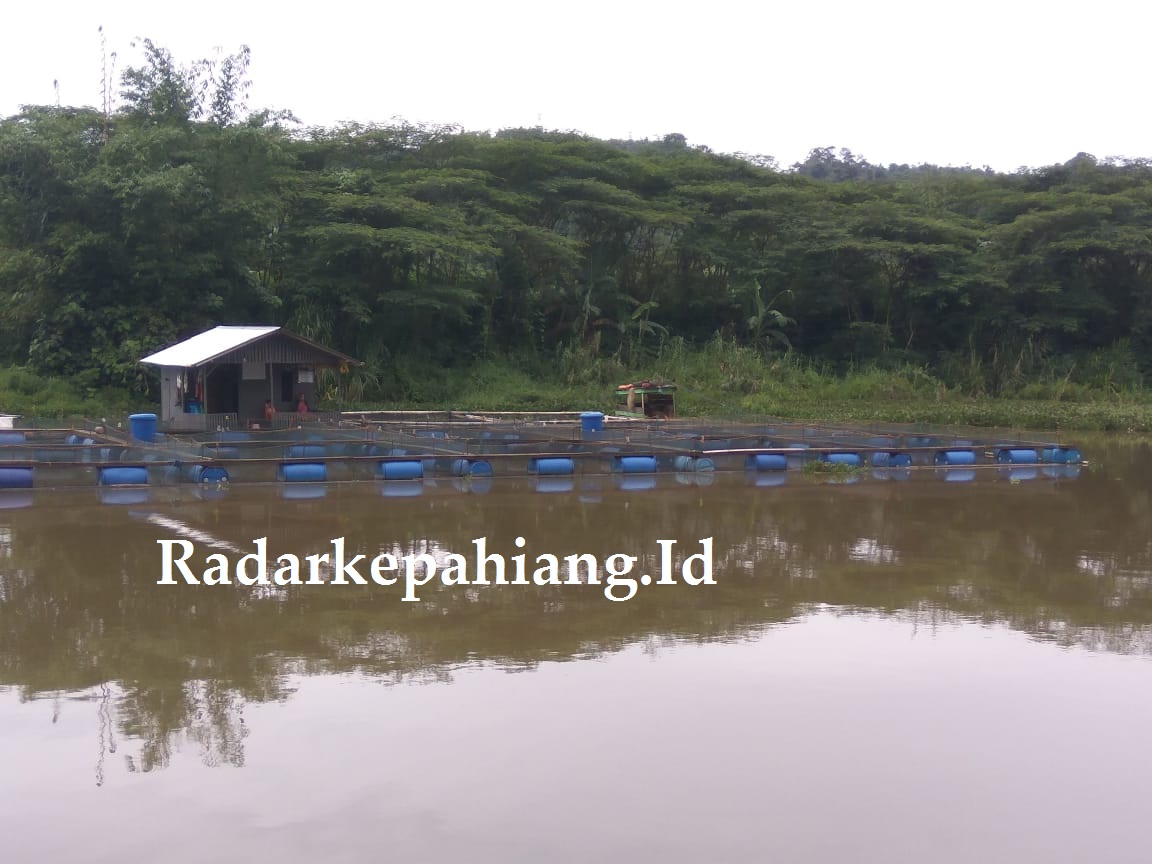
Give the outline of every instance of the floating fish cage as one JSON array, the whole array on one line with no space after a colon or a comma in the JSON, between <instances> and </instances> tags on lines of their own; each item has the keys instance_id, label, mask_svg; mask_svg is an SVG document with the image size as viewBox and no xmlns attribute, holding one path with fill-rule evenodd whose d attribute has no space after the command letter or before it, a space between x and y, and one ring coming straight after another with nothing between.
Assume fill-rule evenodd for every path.
<instances>
[{"instance_id":1,"label":"floating fish cage","mask_svg":"<svg viewBox=\"0 0 1152 864\"><path fill-rule=\"evenodd\" d=\"M541 492L573 491L582 477L609 476L617 489L655 489L660 475L675 477L676 484L707 485L716 472L742 472L753 486L777 486L796 471L826 472L835 482L855 482L863 477L901 481L920 471L948 482L970 482L986 469L1010 481L1075 476L1084 460L1079 449L1069 443L968 437L942 432L873 427L863 428L781 422L762 424L721 424L687 420L651 422L607 418L598 412L547 416L455 415L433 417L362 415L332 423L266 430L219 430L213 433L167 434L157 430L153 415L132 415L127 429L0 428L0 490L92 485L106 491L183 484L219 489L233 483L278 483L287 497L316 497L306 488L341 482L375 481L388 497L414 496L424 483L443 480L475 492L497 477L529 477Z\"/></svg>"}]
</instances>

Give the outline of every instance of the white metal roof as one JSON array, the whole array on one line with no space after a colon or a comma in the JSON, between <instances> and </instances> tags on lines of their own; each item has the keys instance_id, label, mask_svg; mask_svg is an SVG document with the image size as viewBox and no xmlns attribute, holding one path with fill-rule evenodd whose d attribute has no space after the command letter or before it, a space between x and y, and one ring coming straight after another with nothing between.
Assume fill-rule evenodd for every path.
<instances>
[{"instance_id":1,"label":"white metal roof","mask_svg":"<svg viewBox=\"0 0 1152 864\"><path fill-rule=\"evenodd\" d=\"M141 359L141 363L163 366L188 368L202 364L273 332L283 329L277 326L219 326Z\"/></svg>"}]
</instances>

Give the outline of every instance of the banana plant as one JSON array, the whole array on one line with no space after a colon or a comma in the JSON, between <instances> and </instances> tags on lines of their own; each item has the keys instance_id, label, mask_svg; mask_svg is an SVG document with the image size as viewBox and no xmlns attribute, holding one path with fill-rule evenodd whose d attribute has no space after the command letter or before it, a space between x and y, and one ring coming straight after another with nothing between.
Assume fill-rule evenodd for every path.
<instances>
[{"instance_id":1,"label":"banana plant","mask_svg":"<svg viewBox=\"0 0 1152 864\"><path fill-rule=\"evenodd\" d=\"M746 320L753 343L758 348L769 348L773 342L781 342L789 352L793 346L783 329L796 325L795 319L785 315L775 307L776 301L784 295L793 296L792 289L785 289L777 293L767 304L763 298L764 288L757 279L751 291L755 312Z\"/></svg>"}]
</instances>

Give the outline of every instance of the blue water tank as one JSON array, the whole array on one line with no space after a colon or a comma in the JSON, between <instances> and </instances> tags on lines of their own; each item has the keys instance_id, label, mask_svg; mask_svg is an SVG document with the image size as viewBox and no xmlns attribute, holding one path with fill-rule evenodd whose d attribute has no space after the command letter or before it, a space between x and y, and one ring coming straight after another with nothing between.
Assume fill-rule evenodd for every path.
<instances>
[{"instance_id":1,"label":"blue water tank","mask_svg":"<svg viewBox=\"0 0 1152 864\"><path fill-rule=\"evenodd\" d=\"M604 413L599 412L584 412L580 414L581 424L581 429L585 432L599 432L603 430Z\"/></svg>"},{"instance_id":2,"label":"blue water tank","mask_svg":"<svg viewBox=\"0 0 1152 864\"><path fill-rule=\"evenodd\" d=\"M144 443L153 443L155 439L157 415L149 413L147 414L134 414L129 416L129 425L131 438Z\"/></svg>"}]
</instances>

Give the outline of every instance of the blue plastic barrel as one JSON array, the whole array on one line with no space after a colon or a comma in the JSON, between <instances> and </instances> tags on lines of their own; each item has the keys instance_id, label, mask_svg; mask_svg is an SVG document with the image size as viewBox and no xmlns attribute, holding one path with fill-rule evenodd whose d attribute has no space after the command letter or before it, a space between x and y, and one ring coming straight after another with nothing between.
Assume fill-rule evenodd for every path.
<instances>
[{"instance_id":1,"label":"blue plastic barrel","mask_svg":"<svg viewBox=\"0 0 1152 864\"><path fill-rule=\"evenodd\" d=\"M574 459L563 457L546 457L531 459L529 465L529 471L542 475L571 475L574 471Z\"/></svg>"},{"instance_id":2,"label":"blue plastic barrel","mask_svg":"<svg viewBox=\"0 0 1152 864\"><path fill-rule=\"evenodd\" d=\"M715 468L715 464L712 459L705 457L696 458L689 456L682 455L674 457L673 464L674 470L681 472L712 472Z\"/></svg>"},{"instance_id":3,"label":"blue plastic barrel","mask_svg":"<svg viewBox=\"0 0 1152 864\"><path fill-rule=\"evenodd\" d=\"M975 452L968 450L951 450L938 452L935 457L935 464L951 466L972 465L975 463Z\"/></svg>"},{"instance_id":4,"label":"blue plastic barrel","mask_svg":"<svg viewBox=\"0 0 1152 864\"><path fill-rule=\"evenodd\" d=\"M32 488L33 484L32 478L33 470L31 467L0 467L0 489L23 489Z\"/></svg>"},{"instance_id":5,"label":"blue plastic barrel","mask_svg":"<svg viewBox=\"0 0 1152 864\"><path fill-rule=\"evenodd\" d=\"M604 414L600 412L584 412L580 414L581 424L581 430L584 432L601 432L603 429Z\"/></svg>"},{"instance_id":6,"label":"blue plastic barrel","mask_svg":"<svg viewBox=\"0 0 1152 864\"><path fill-rule=\"evenodd\" d=\"M114 467L103 467L99 469L98 484L102 486L146 485L148 481L148 472L145 467L137 466L118 466Z\"/></svg>"},{"instance_id":7,"label":"blue plastic barrel","mask_svg":"<svg viewBox=\"0 0 1152 864\"><path fill-rule=\"evenodd\" d=\"M225 482L229 482L229 474L224 468L213 466L192 465L189 474L191 482L204 484Z\"/></svg>"},{"instance_id":8,"label":"blue plastic barrel","mask_svg":"<svg viewBox=\"0 0 1152 864\"><path fill-rule=\"evenodd\" d=\"M652 473L656 472L657 468L657 460L655 456L645 455L638 456L626 456L618 457L614 466L618 471L627 474Z\"/></svg>"},{"instance_id":9,"label":"blue plastic barrel","mask_svg":"<svg viewBox=\"0 0 1152 864\"><path fill-rule=\"evenodd\" d=\"M129 415L129 425L131 438L144 443L153 443L155 438L157 419L157 414L146 413Z\"/></svg>"},{"instance_id":10,"label":"blue plastic barrel","mask_svg":"<svg viewBox=\"0 0 1152 864\"><path fill-rule=\"evenodd\" d=\"M18 444L25 443L26 439L24 431L0 430L0 444Z\"/></svg>"},{"instance_id":11,"label":"blue plastic barrel","mask_svg":"<svg viewBox=\"0 0 1152 864\"><path fill-rule=\"evenodd\" d=\"M886 468L890 465L892 454L888 452L872 452L869 460L872 467L877 468Z\"/></svg>"},{"instance_id":12,"label":"blue plastic barrel","mask_svg":"<svg viewBox=\"0 0 1152 864\"><path fill-rule=\"evenodd\" d=\"M1011 449L1005 448L997 451L996 460L999 463L1018 464L1034 464L1039 461L1036 449Z\"/></svg>"},{"instance_id":13,"label":"blue plastic barrel","mask_svg":"<svg viewBox=\"0 0 1152 864\"><path fill-rule=\"evenodd\" d=\"M452 462L451 469L451 473L455 476L459 477L470 476L491 476L492 472L491 464L486 461L473 461L465 459L457 459Z\"/></svg>"},{"instance_id":14,"label":"blue plastic barrel","mask_svg":"<svg viewBox=\"0 0 1152 864\"><path fill-rule=\"evenodd\" d=\"M278 479L285 482L324 482L327 478L326 465L322 463L288 463L279 465L278 472Z\"/></svg>"},{"instance_id":15,"label":"blue plastic barrel","mask_svg":"<svg viewBox=\"0 0 1152 864\"><path fill-rule=\"evenodd\" d=\"M782 471L787 469L788 465L786 456L782 454L770 454L762 453L749 455L746 460L746 468L760 472L769 471Z\"/></svg>"},{"instance_id":16,"label":"blue plastic barrel","mask_svg":"<svg viewBox=\"0 0 1152 864\"><path fill-rule=\"evenodd\" d=\"M392 481L403 480L416 480L424 477L424 467L422 462L417 460L407 460L405 461L383 462L379 463L379 471L384 480Z\"/></svg>"},{"instance_id":17,"label":"blue plastic barrel","mask_svg":"<svg viewBox=\"0 0 1152 864\"><path fill-rule=\"evenodd\" d=\"M860 458L858 453L852 452L835 452L826 454L823 461L831 464L844 465L854 467L860 465Z\"/></svg>"}]
</instances>

